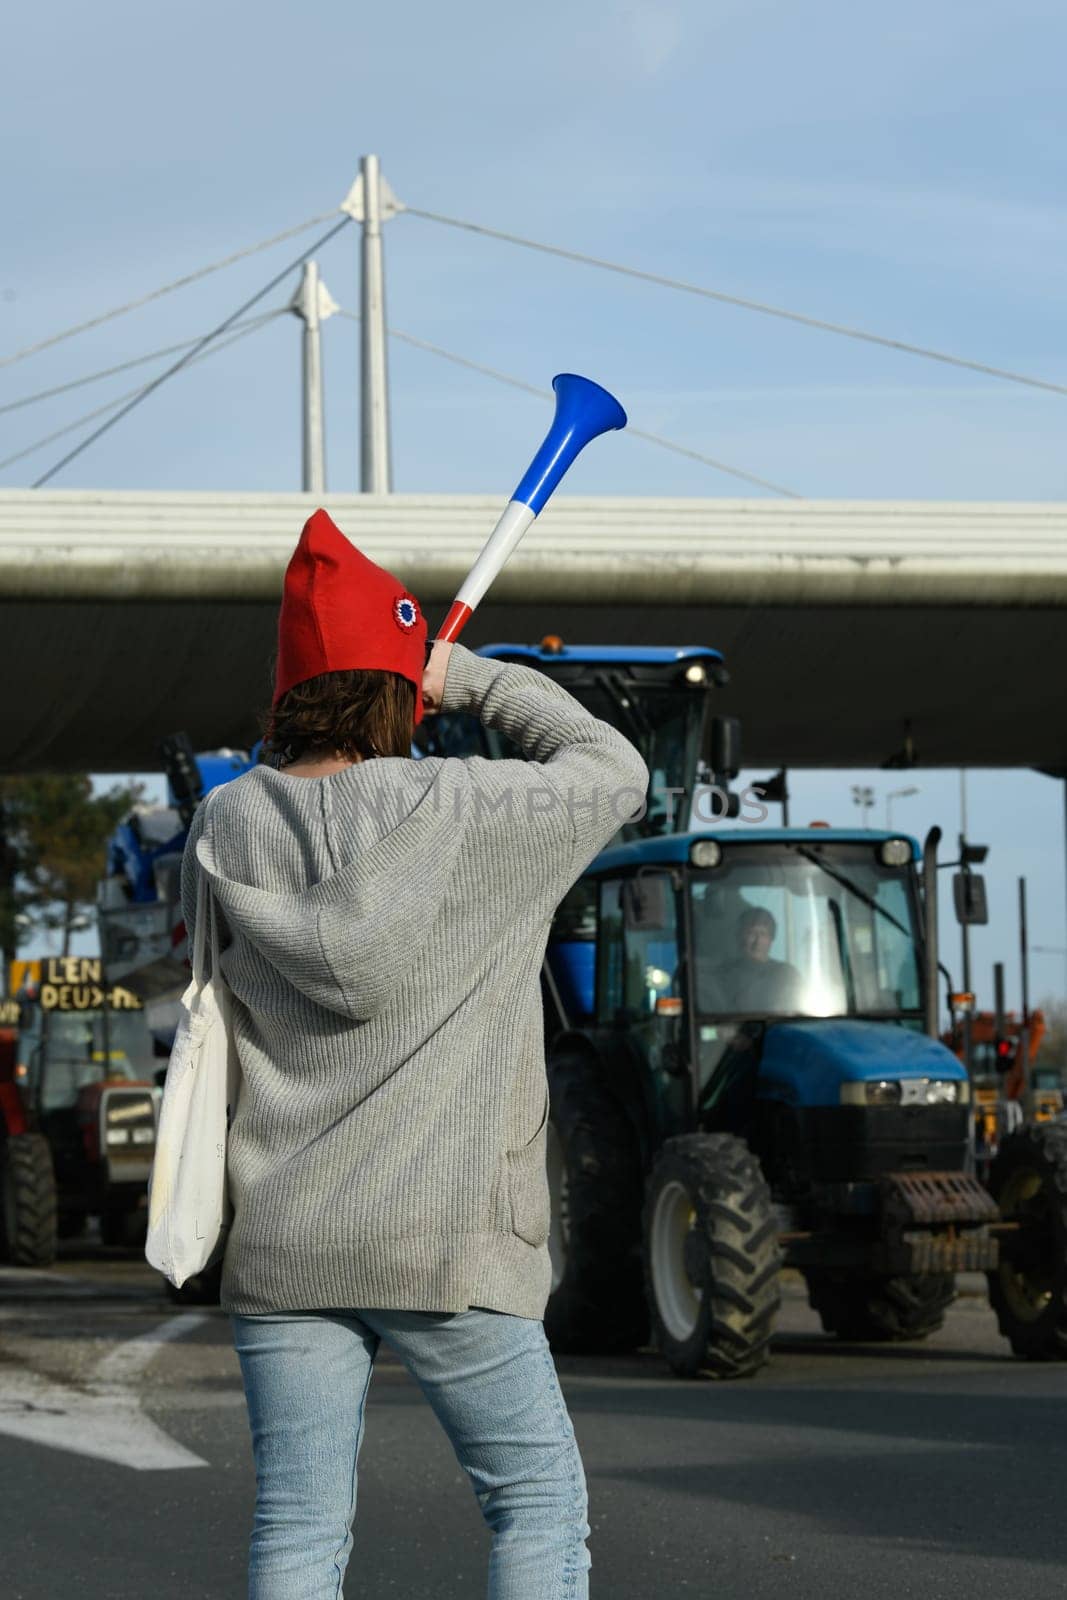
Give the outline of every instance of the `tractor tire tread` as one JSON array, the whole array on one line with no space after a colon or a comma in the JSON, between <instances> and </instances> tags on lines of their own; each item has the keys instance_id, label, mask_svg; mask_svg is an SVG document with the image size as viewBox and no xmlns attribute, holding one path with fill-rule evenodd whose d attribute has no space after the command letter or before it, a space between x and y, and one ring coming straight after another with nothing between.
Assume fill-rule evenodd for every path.
<instances>
[{"instance_id":1,"label":"tractor tire tread","mask_svg":"<svg viewBox=\"0 0 1067 1600\"><path fill-rule=\"evenodd\" d=\"M843 1270L839 1271L812 1269L805 1273L810 1304L820 1316L824 1330L848 1342L903 1342L923 1339L943 1326L945 1313L956 1297L954 1275L944 1273L910 1276L890 1276Z\"/></svg>"},{"instance_id":2,"label":"tractor tire tread","mask_svg":"<svg viewBox=\"0 0 1067 1600\"><path fill-rule=\"evenodd\" d=\"M642 1224L646 1289L658 1346L672 1370L682 1375L729 1379L751 1376L767 1362L772 1329L780 1305L779 1272L782 1261L771 1194L757 1159L742 1140L729 1134L678 1135L663 1142L646 1187ZM706 1275L696 1327L686 1341L673 1337L657 1307L652 1246L652 1222L659 1190L668 1181L681 1182L692 1199L706 1263Z\"/></svg>"},{"instance_id":3,"label":"tractor tire tread","mask_svg":"<svg viewBox=\"0 0 1067 1600\"><path fill-rule=\"evenodd\" d=\"M987 1274L990 1302L1000 1330L1016 1356L1031 1361L1067 1360L1067 1125L1045 1122L1025 1124L1008 1135L1001 1143L990 1172L989 1187L998 1205L1012 1175L1023 1168L1037 1175L1049 1197L1047 1249L1055 1253L1051 1265L1051 1284L1047 1306L1031 1319L1021 1318L1005 1280L1010 1271L1010 1242L1000 1265Z\"/></svg>"},{"instance_id":4,"label":"tractor tire tread","mask_svg":"<svg viewBox=\"0 0 1067 1600\"><path fill-rule=\"evenodd\" d=\"M570 1234L564 1278L549 1297L543 1321L550 1346L559 1353L606 1354L630 1351L646 1343L650 1332L640 1267L641 1168L635 1141L624 1114L599 1079L595 1062L583 1054L564 1053L549 1061L550 1113L569 1165Z\"/></svg>"},{"instance_id":5,"label":"tractor tire tread","mask_svg":"<svg viewBox=\"0 0 1067 1600\"><path fill-rule=\"evenodd\" d=\"M3 1257L15 1266L48 1266L55 1260L57 1251L58 1221L56 1186L51 1151L46 1139L39 1132L10 1135L4 1143L0 1157L7 1169L3 1182L11 1184L15 1226L13 1237L8 1237L4 1228Z\"/></svg>"}]
</instances>

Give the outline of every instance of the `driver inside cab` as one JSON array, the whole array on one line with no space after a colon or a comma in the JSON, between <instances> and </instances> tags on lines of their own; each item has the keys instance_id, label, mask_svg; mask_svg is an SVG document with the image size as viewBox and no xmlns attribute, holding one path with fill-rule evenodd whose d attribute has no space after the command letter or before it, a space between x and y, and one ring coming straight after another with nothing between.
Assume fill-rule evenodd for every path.
<instances>
[{"instance_id":1,"label":"driver inside cab","mask_svg":"<svg viewBox=\"0 0 1067 1600\"><path fill-rule=\"evenodd\" d=\"M802 980L799 972L792 964L772 958L770 954L778 926L773 915L766 907L750 906L739 916L736 928L737 953L733 958L715 967L709 975L718 999L717 1009L734 1012L791 1014L801 1009Z\"/></svg>"}]
</instances>

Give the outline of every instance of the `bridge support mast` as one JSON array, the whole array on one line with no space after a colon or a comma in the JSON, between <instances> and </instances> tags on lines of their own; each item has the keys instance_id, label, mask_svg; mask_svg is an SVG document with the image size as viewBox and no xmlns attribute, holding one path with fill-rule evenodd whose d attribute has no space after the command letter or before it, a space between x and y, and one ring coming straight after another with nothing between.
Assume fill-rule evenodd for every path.
<instances>
[{"instance_id":1,"label":"bridge support mast","mask_svg":"<svg viewBox=\"0 0 1067 1600\"><path fill-rule=\"evenodd\" d=\"M322 495L326 488L324 429L324 406L320 324L339 309L319 276L317 264L309 260L304 266L301 284L289 309L303 321L302 359L302 487L304 491Z\"/></svg>"},{"instance_id":2,"label":"bridge support mast","mask_svg":"<svg viewBox=\"0 0 1067 1600\"><path fill-rule=\"evenodd\" d=\"M361 273L361 409L360 488L363 493L387 494L392 490L391 450L390 445L382 223L404 208L380 173L377 155L363 156L360 173L341 208L362 224Z\"/></svg>"}]
</instances>

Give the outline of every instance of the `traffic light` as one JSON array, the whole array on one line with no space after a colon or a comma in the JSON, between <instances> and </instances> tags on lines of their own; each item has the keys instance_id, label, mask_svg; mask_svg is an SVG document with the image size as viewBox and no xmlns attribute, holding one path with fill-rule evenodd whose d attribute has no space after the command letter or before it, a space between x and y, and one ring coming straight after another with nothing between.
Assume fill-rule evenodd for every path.
<instances>
[{"instance_id":1,"label":"traffic light","mask_svg":"<svg viewBox=\"0 0 1067 1600\"><path fill-rule=\"evenodd\" d=\"M1005 1074L1010 1070L1014 1062L1016 1045L1013 1041L1003 1038L995 1040L995 1062L998 1073Z\"/></svg>"}]
</instances>

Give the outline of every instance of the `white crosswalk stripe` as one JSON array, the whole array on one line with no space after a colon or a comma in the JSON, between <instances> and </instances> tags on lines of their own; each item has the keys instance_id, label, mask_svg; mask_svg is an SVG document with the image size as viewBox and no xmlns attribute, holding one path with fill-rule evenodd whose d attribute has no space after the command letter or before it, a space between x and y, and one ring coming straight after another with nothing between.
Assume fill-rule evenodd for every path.
<instances>
[{"instance_id":1,"label":"white crosswalk stripe","mask_svg":"<svg viewBox=\"0 0 1067 1600\"><path fill-rule=\"evenodd\" d=\"M139 1471L168 1470L208 1466L207 1462L174 1440L142 1411L138 1397L130 1387L164 1343L179 1338L208 1319L204 1313L188 1312L169 1319L146 1334L120 1344L97 1365L83 1389L55 1382L26 1369L0 1368L0 1433L52 1448L117 1463Z\"/></svg>"}]
</instances>

